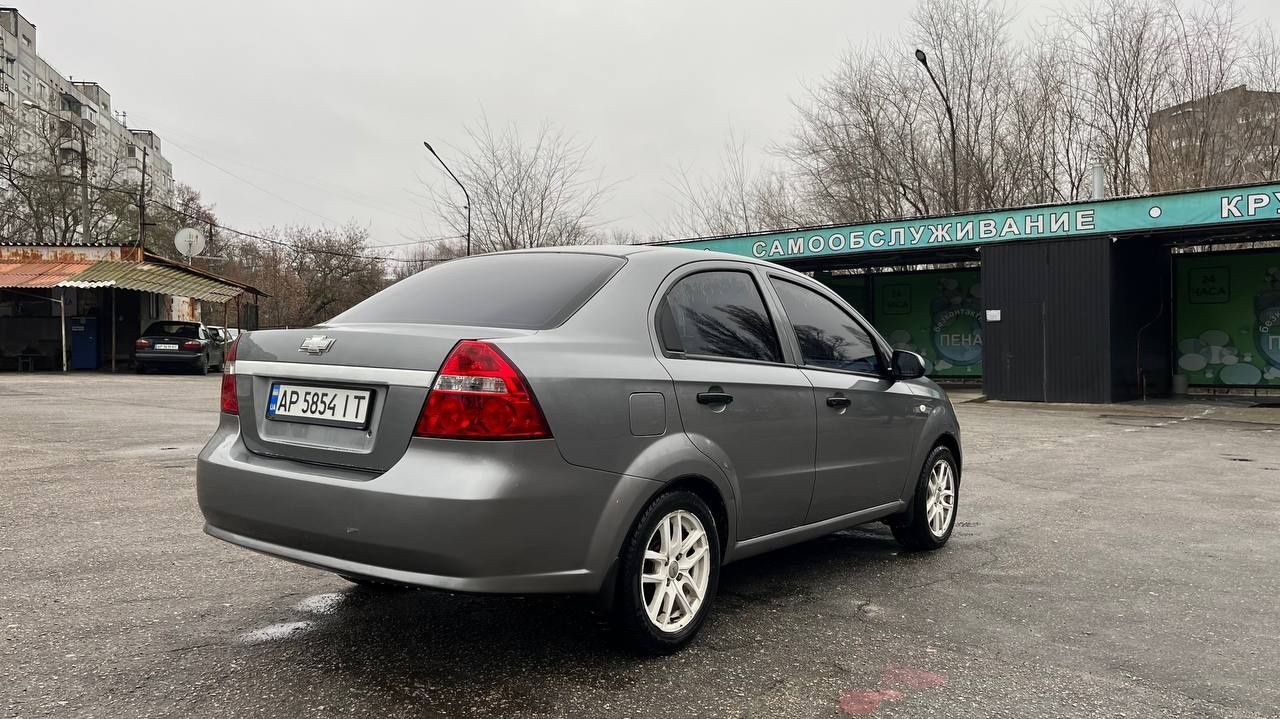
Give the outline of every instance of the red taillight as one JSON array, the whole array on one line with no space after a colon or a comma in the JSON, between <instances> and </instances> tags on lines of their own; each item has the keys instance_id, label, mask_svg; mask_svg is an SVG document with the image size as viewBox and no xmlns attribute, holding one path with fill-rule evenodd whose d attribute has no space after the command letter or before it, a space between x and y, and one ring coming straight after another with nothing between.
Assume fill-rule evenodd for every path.
<instances>
[{"instance_id":1,"label":"red taillight","mask_svg":"<svg viewBox=\"0 0 1280 719\"><path fill-rule=\"evenodd\" d=\"M143 339L139 339L135 341L135 349L148 349L152 346L149 340Z\"/></svg>"},{"instance_id":2,"label":"red taillight","mask_svg":"<svg viewBox=\"0 0 1280 719\"><path fill-rule=\"evenodd\" d=\"M199 350L203 347L200 342L195 340L189 340L183 342L181 346L183 350L190 351L195 351Z\"/></svg>"},{"instance_id":3,"label":"red taillight","mask_svg":"<svg viewBox=\"0 0 1280 719\"><path fill-rule=\"evenodd\" d=\"M439 371L425 403L415 430L415 436L460 439L530 439L551 437L551 433L525 379L510 361L497 347L482 341L463 340L455 346Z\"/></svg>"},{"instance_id":4,"label":"red taillight","mask_svg":"<svg viewBox=\"0 0 1280 719\"><path fill-rule=\"evenodd\" d=\"M221 387L221 412L238 415L238 399L236 391L235 364L236 354L239 338L237 337L230 345L225 354L222 370Z\"/></svg>"}]
</instances>

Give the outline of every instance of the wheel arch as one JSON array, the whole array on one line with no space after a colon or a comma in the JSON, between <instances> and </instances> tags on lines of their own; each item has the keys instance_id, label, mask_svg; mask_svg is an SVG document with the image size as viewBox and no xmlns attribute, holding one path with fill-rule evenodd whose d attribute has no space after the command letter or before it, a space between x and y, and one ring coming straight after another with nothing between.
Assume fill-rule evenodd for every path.
<instances>
[{"instance_id":1,"label":"wheel arch","mask_svg":"<svg viewBox=\"0 0 1280 719\"><path fill-rule=\"evenodd\" d=\"M715 524L722 557L728 548L729 536L729 509L720 490L713 481L706 477L695 474L689 474L677 478L665 484L654 496L646 506L659 496L673 491L688 490L703 500L711 510ZM632 532L635 524L643 510L633 519Z\"/></svg>"},{"instance_id":2,"label":"wheel arch","mask_svg":"<svg viewBox=\"0 0 1280 719\"><path fill-rule=\"evenodd\" d=\"M623 549L627 540L635 531L641 516L658 498L673 491L690 491L703 500L712 511L719 544L722 563L733 536L734 529L731 505L715 482L703 474L693 472L682 474L663 482L634 507L626 524L625 529L611 546L612 556L597 597L597 602L602 609L611 610L614 604L619 580L617 571Z\"/></svg>"},{"instance_id":3,"label":"wheel arch","mask_svg":"<svg viewBox=\"0 0 1280 719\"><path fill-rule=\"evenodd\" d=\"M932 452L933 447L943 446L950 450L955 460L957 477L956 480L958 483L962 474L962 456L958 438L951 432L947 431L940 434L935 440L929 451Z\"/></svg>"}]
</instances>

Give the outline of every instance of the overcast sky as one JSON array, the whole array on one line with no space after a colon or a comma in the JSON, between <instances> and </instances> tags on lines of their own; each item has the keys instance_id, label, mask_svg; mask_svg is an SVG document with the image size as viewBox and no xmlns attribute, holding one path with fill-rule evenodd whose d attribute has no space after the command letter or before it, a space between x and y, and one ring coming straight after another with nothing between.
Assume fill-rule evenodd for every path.
<instances>
[{"instance_id":1,"label":"overcast sky","mask_svg":"<svg viewBox=\"0 0 1280 719\"><path fill-rule=\"evenodd\" d=\"M495 126L515 121L528 131L549 120L592 144L592 159L615 188L599 219L605 226L656 233L677 203L669 184L679 167L713 173L731 127L755 154L788 134L795 117L790 101L830 71L847 48L903 34L913 1L845 0L683 2L588 0L573 2L302 1L40 0L14 3L38 28L38 51L63 74L101 83L112 95L114 109L127 111L130 125L159 133L178 180L199 188L227 226L253 231L267 225L340 223L352 219L371 227L376 244L395 244L436 230L417 178L449 182L420 146L428 138L447 159L464 140L463 127L484 113ZM1280 1L1246 0L1241 3L1249 20L1280 19ZM1028 26L1058 3L1017 3Z\"/></svg>"}]
</instances>

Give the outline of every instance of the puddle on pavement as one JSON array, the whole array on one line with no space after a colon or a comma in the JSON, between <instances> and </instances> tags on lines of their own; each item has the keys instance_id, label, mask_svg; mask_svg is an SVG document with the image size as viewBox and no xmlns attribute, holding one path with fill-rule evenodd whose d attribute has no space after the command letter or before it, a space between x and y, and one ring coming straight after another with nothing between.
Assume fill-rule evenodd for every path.
<instances>
[{"instance_id":1,"label":"puddle on pavement","mask_svg":"<svg viewBox=\"0 0 1280 719\"><path fill-rule=\"evenodd\" d=\"M347 594L335 592L316 595L305 598L296 605L296 610L315 614L333 614L346 600Z\"/></svg>"},{"instance_id":2,"label":"puddle on pavement","mask_svg":"<svg viewBox=\"0 0 1280 719\"><path fill-rule=\"evenodd\" d=\"M254 644L287 639L308 632L314 626L312 621L294 621L274 624L242 634L239 638L240 642L247 644Z\"/></svg>"}]
</instances>

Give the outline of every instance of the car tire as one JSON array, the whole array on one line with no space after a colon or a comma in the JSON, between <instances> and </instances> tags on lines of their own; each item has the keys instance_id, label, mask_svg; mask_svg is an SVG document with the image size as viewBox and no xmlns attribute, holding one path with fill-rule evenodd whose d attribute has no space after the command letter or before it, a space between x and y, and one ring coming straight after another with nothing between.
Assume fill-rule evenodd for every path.
<instances>
[{"instance_id":1,"label":"car tire","mask_svg":"<svg viewBox=\"0 0 1280 719\"><path fill-rule=\"evenodd\" d=\"M137 374L147 374L147 368L142 362L137 362L135 365L135 370Z\"/></svg>"},{"instance_id":2,"label":"car tire","mask_svg":"<svg viewBox=\"0 0 1280 719\"><path fill-rule=\"evenodd\" d=\"M676 490L658 496L638 518L620 553L616 606L616 625L634 647L645 653L662 654L673 652L693 640L706 619L717 590L721 560L721 547L713 513L699 495L683 490Z\"/></svg>"},{"instance_id":3,"label":"car tire","mask_svg":"<svg viewBox=\"0 0 1280 719\"><path fill-rule=\"evenodd\" d=\"M939 445L930 452L922 467L908 512L889 521L895 539L905 548L914 551L929 551L939 549L947 543L953 531L958 511L960 475L954 456L949 448Z\"/></svg>"}]
</instances>

